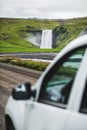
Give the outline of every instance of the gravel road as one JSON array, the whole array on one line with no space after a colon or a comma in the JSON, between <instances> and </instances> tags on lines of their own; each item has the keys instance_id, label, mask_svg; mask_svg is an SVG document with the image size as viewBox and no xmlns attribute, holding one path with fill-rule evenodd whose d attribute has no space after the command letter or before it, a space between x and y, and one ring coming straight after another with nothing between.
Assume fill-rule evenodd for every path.
<instances>
[{"instance_id":1,"label":"gravel road","mask_svg":"<svg viewBox=\"0 0 87 130\"><path fill-rule=\"evenodd\" d=\"M2 57L6 56L10 56L22 58L29 59L29 58L32 59L38 59L51 60L59 53L3 53L5 54L0 53L1 58Z\"/></svg>"},{"instance_id":2,"label":"gravel road","mask_svg":"<svg viewBox=\"0 0 87 130\"><path fill-rule=\"evenodd\" d=\"M12 88L19 84L26 82L31 82L31 84L34 84L37 80L38 78L37 77L33 77L32 75L32 77L28 75L22 74L18 72L18 73L11 70L3 69L5 68L0 67L0 130L5 130L5 127L4 123L5 125L4 120L4 109L9 96L11 94Z\"/></svg>"}]
</instances>

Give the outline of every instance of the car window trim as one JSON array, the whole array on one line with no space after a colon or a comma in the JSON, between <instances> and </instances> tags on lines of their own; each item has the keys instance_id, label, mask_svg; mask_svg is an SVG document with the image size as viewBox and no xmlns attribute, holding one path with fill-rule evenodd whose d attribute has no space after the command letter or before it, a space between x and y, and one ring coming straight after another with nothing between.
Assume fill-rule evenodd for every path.
<instances>
[{"instance_id":1,"label":"car window trim","mask_svg":"<svg viewBox=\"0 0 87 130\"><path fill-rule=\"evenodd\" d=\"M42 103L53 106L61 108L66 109L67 106L64 104L53 102L51 102L47 100L42 99L38 101L41 103Z\"/></svg>"}]
</instances>

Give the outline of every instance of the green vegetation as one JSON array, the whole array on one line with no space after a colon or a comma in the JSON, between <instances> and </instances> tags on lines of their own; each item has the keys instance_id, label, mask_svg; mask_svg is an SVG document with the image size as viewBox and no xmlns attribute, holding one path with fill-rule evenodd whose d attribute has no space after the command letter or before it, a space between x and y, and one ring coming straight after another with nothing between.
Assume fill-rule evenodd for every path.
<instances>
[{"instance_id":1,"label":"green vegetation","mask_svg":"<svg viewBox=\"0 0 87 130\"><path fill-rule=\"evenodd\" d=\"M87 18L80 18L76 19L70 19L65 21L62 25L58 26L53 30L54 38L54 44L55 42L54 47L54 48L58 48L60 50L65 46L71 41L80 35L80 34L83 30L87 30Z\"/></svg>"},{"instance_id":2,"label":"green vegetation","mask_svg":"<svg viewBox=\"0 0 87 130\"><path fill-rule=\"evenodd\" d=\"M42 61L38 62L31 60L22 60L18 58L12 57L2 57L4 58L0 58L0 62L7 63L20 66L32 69L40 71L44 71L48 65L50 63L46 62L40 62Z\"/></svg>"},{"instance_id":3,"label":"green vegetation","mask_svg":"<svg viewBox=\"0 0 87 130\"><path fill-rule=\"evenodd\" d=\"M70 66L66 67L61 67L59 71L59 75L62 76L60 75L67 77L65 76L70 77L74 77L76 73L77 69L76 68L68 67ZM64 74L66 75L63 75Z\"/></svg>"},{"instance_id":4,"label":"green vegetation","mask_svg":"<svg viewBox=\"0 0 87 130\"><path fill-rule=\"evenodd\" d=\"M58 52L72 40L77 37L78 37L82 30L86 28L87 28L87 17L83 18L72 19L62 20L43 20L33 19L35 20L29 19L16 19L4 18L0 18L0 51L1 53L8 52ZM53 31L53 48L55 49L41 49L37 47L31 43L25 40L25 38L29 32L30 31L35 31L39 30L40 31L44 29L52 29Z\"/></svg>"},{"instance_id":5,"label":"green vegetation","mask_svg":"<svg viewBox=\"0 0 87 130\"><path fill-rule=\"evenodd\" d=\"M0 52L32 52L30 51L35 52L41 51L40 49L35 46L31 43L28 42L24 39L27 34L29 34L29 31L36 30L51 29L52 29L59 25L59 23L55 21L47 20L38 20L22 19L14 19L4 18L0 18Z\"/></svg>"}]
</instances>

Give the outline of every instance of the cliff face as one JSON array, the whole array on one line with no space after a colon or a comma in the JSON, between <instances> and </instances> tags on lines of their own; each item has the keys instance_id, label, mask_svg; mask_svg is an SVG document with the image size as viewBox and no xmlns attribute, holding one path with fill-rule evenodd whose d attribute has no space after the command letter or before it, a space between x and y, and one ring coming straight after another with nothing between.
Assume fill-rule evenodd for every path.
<instances>
[{"instance_id":1,"label":"cliff face","mask_svg":"<svg viewBox=\"0 0 87 130\"><path fill-rule=\"evenodd\" d=\"M67 26L66 22L64 25L60 25L53 29L52 32L52 48L58 48L59 50L63 49L64 45L65 46L71 41L77 37L81 35L85 35L83 34L87 33L87 28L85 23L85 26L84 26L81 24L75 23L77 24L68 24ZM29 34L31 34L31 36L29 36L29 41L35 45L39 47L40 47L42 34L42 30L32 30L34 31L29 31ZM27 40L28 42L28 39Z\"/></svg>"},{"instance_id":2,"label":"cliff face","mask_svg":"<svg viewBox=\"0 0 87 130\"><path fill-rule=\"evenodd\" d=\"M65 27L61 25L61 26L56 27L53 31L53 40L52 38L53 42L53 48L55 48L59 46L60 42L63 42L65 39L65 34L67 39L68 33L67 28L65 28Z\"/></svg>"},{"instance_id":3,"label":"cliff face","mask_svg":"<svg viewBox=\"0 0 87 130\"><path fill-rule=\"evenodd\" d=\"M87 33L87 18L83 19L80 19L68 20L64 23L60 25L53 29L53 40L52 38L53 42L53 48L59 48L60 50L65 46L71 41L77 37L86 33Z\"/></svg>"},{"instance_id":4,"label":"cliff face","mask_svg":"<svg viewBox=\"0 0 87 130\"><path fill-rule=\"evenodd\" d=\"M28 31L27 35L25 36L25 40L32 43L33 44L38 47L40 47L41 42L42 30L31 30L33 31Z\"/></svg>"}]
</instances>

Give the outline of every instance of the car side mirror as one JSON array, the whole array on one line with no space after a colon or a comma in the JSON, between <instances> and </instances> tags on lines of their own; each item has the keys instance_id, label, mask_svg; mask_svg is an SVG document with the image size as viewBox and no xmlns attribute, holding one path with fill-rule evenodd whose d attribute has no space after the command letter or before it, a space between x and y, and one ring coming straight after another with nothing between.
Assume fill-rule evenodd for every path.
<instances>
[{"instance_id":1,"label":"car side mirror","mask_svg":"<svg viewBox=\"0 0 87 130\"><path fill-rule=\"evenodd\" d=\"M29 83L25 83L23 84L22 84L13 89L12 94L13 98L16 100L26 100L31 98L29 97L35 97L36 93L35 89L33 92L31 89L31 84Z\"/></svg>"}]
</instances>

